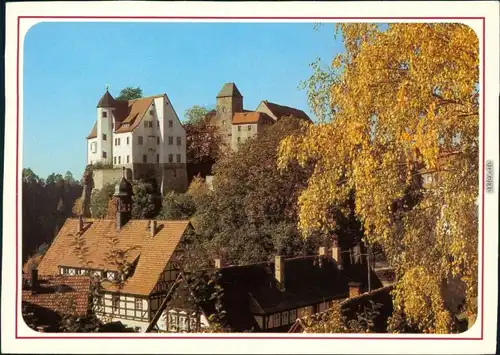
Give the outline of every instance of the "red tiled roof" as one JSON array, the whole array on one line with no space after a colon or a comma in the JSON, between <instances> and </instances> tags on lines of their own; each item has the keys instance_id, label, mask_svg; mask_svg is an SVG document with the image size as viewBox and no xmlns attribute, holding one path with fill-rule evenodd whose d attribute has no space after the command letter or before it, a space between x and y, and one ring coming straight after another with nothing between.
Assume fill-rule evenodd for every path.
<instances>
[{"instance_id":1,"label":"red tiled roof","mask_svg":"<svg viewBox=\"0 0 500 355\"><path fill-rule=\"evenodd\" d=\"M131 100L114 100L113 103L114 115L116 123L115 133L121 133L133 131L141 122L145 114L155 98L159 98L165 96L163 94ZM86 139L97 138L97 123L95 123L91 132Z\"/></svg>"},{"instance_id":2,"label":"red tiled roof","mask_svg":"<svg viewBox=\"0 0 500 355\"><path fill-rule=\"evenodd\" d=\"M91 282L90 278L86 276L56 276L52 277L39 277L37 291L33 295L31 289L23 289L22 294L22 301L24 303L51 310L60 314L71 314L79 316L83 316L87 314L89 303L89 294ZM29 276L23 276L23 280L29 280Z\"/></svg>"},{"instance_id":3,"label":"red tiled roof","mask_svg":"<svg viewBox=\"0 0 500 355\"><path fill-rule=\"evenodd\" d=\"M276 116L278 120L282 118L282 117L291 116L298 118L306 119L306 120L310 121L310 119L308 115L303 111L298 109L287 106L285 106L270 102L266 100L263 102L272 113Z\"/></svg>"},{"instance_id":4,"label":"red tiled roof","mask_svg":"<svg viewBox=\"0 0 500 355\"><path fill-rule=\"evenodd\" d=\"M250 111L248 112L243 112L235 113L233 116L232 120L232 124L249 124L262 122L274 122L271 117L270 118L267 114L260 112Z\"/></svg>"},{"instance_id":5,"label":"red tiled roof","mask_svg":"<svg viewBox=\"0 0 500 355\"><path fill-rule=\"evenodd\" d=\"M59 273L59 266L113 271L117 271L117 265L109 256L112 249L123 251L122 260L128 263L138 262L132 275L123 285L120 292L134 294L149 295L155 286L160 276L189 224L189 221L157 221L157 230L154 236L150 236L148 220L130 220L120 231L116 231L115 221L107 219L85 219L83 233L78 234L79 219L69 218L64 224L40 263L38 268L40 275L55 275ZM85 253L77 252L75 245L76 240L83 242L83 247L87 249ZM114 286L108 283L105 288L115 290Z\"/></svg>"}]
</instances>

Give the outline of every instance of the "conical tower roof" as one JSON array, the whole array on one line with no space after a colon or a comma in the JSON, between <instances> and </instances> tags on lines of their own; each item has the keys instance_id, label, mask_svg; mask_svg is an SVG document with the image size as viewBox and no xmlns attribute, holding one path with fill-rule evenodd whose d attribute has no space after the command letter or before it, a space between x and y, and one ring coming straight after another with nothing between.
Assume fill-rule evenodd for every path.
<instances>
[{"instance_id":1,"label":"conical tower roof","mask_svg":"<svg viewBox=\"0 0 500 355\"><path fill-rule=\"evenodd\" d=\"M99 101L97 105L97 108L106 108L113 107L114 99L107 89L106 90L106 91Z\"/></svg>"}]
</instances>

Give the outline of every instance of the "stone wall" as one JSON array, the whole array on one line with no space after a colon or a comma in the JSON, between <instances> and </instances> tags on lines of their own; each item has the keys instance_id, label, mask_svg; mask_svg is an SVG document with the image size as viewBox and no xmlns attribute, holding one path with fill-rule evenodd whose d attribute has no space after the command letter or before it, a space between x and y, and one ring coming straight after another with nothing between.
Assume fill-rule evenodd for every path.
<instances>
[{"instance_id":1,"label":"stone wall","mask_svg":"<svg viewBox=\"0 0 500 355\"><path fill-rule=\"evenodd\" d=\"M94 169L93 172L94 188L99 190L103 188L107 184L111 183L116 184L121 178L123 173L121 168L116 169Z\"/></svg>"}]
</instances>

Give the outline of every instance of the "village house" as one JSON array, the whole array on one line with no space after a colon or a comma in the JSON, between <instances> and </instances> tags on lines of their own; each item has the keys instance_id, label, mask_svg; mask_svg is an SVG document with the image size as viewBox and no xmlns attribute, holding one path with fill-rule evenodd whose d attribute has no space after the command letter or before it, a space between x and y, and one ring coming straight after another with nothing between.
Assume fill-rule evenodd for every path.
<instances>
[{"instance_id":1,"label":"village house","mask_svg":"<svg viewBox=\"0 0 500 355\"><path fill-rule=\"evenodd\" d=\"M64 316L86 317L91 311L90 302L90 278L81 276L58 276L60 275L39 277L37 269L31 269L30 274L23 274L22 297L22 305L25 310L24 312L25 321L35 330L43 332L55 332L59 330L60 323ZM29 313L33 318L33 322L29 322Z\"/></svg>"},{"instance_id":2,"label":"village house","mask_svg":"<svg viewBox=\"0 0 500 355\"><path fill-rule=\"evenodd\" d=\"M171 190L184 191L187 187L186 158L186 133L176 113L168 96L164 94L131 100L116 100L107 90L97 104L97 119L90 133L87 137L87 165L95 165L94 174L95 189L100 189L107 183L117 182L121 176L121 168L127 168L127 179L155 178L163 193Z\"/></svg>"},{"instance_id":3,"label":"village house","mask_svg":"<svg viewBox=\"0 0 500 355\"><path fill-rule=\"evenodd\" d=\"M239 145L248 139L259 135L264 130L266 126L273 124L283 117L292 116L310 121L310 119L305 112L291 107L279 105L268 101L262 101L254 111L244 109L243 102L243 97L235 83L225 83L216 98L216 109L209 112L206 119L208 125L217 127L218 131L226 145L236 151Z\"/></svg>"},{"instance_id":4,"label":"village house","mask_svg":"<svg viewBox=\"0 0 500 355\"><path fill-rule=\"evenodd\" d=\"M193 328L189 319L190 315L202 312L209 326L214 316L219 316L218 307L224 311L223 322L233 332L287 332L297 319L309 315L329 309L335 301L347 299L351 292L349 284L355 282L359 292L364 292L370 283L372 288L383 287L373 270L368 270L367 264L360 259L351 263L342 261L340 248L332 246L330 254L324 246L314 255L286 259L277 255L274 261L241 266L225 266L221 259L215 260L215 269L205 271L201 276L199 271L195 279L204 278L207 285L214 285L210 288L214 293L219 288L222 296L217 302L205 288L194 287L189 278L182 280L170 299L165 301L159 311L165 316L154 318L148 330L166 329L171 332L184 331L198 331L198 328ZM217 281L212 283L209 275L217 275ZM189 302L188 294L196 302ZM180 297L174 297L177 292Z\"/></svg>"},{"instance_id":5,"label":"village house","mask_svg":"<svg viewBox=\"0 0 500 355\"><path fill-rule=\"evenodd\" d=\"M181 259L189 249L189 235L191 228L189 221L139 220L131 220L131 205L132 189L124 175L116 187L114 197L115 219L97 219L71 218L66 221L38 266L39 273L45 277L87 275L97 277L101 280L97 297L93 297L93 311L104 323L119 322L140 332L146 328L165 297L167 291L178 276Z\"/></svg>"}]
</instances>

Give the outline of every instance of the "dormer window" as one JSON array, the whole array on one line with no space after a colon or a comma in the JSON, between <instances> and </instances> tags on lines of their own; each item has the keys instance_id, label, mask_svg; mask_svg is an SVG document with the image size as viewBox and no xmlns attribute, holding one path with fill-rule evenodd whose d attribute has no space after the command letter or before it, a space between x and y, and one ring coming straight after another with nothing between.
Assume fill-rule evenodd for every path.
<instances>
[{"instance_id":1,"label":"dormer window","mask_svg":"<svg viewBox=\"0 0 500 355\"><path fill-rule=\"evenodd\" d=\"M106 276L109 281L111 281L115 280L116 276L116 273L111 271L108 271Z\"/></svg>"}]
</instances>

